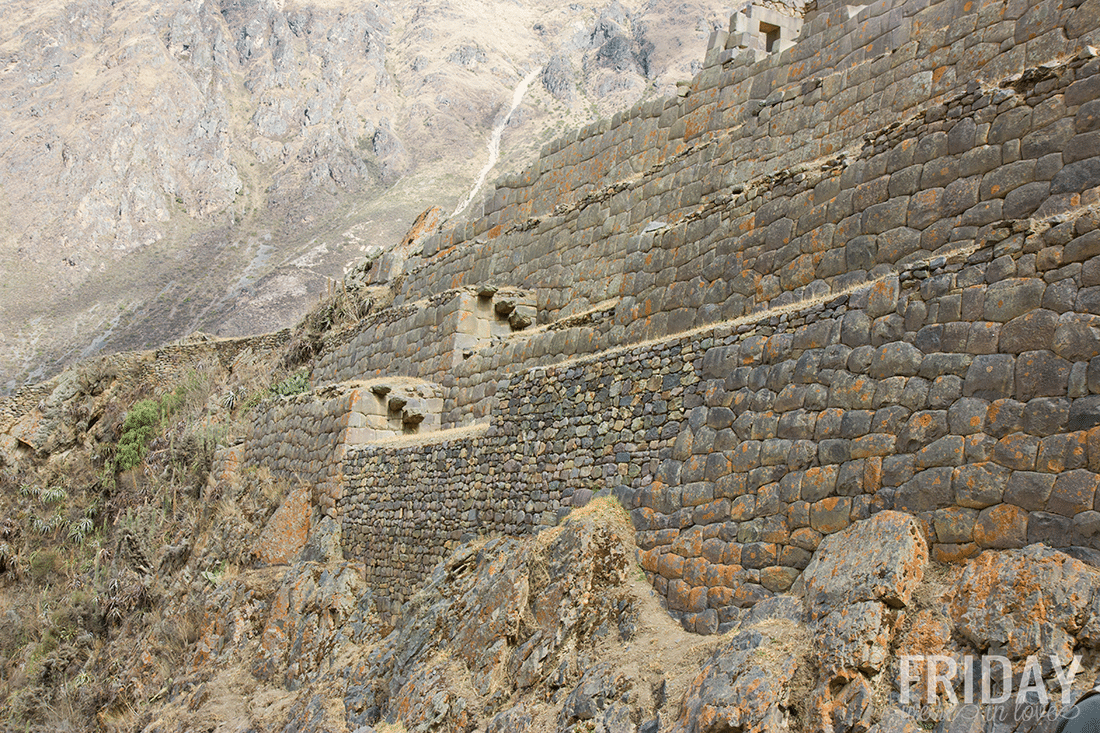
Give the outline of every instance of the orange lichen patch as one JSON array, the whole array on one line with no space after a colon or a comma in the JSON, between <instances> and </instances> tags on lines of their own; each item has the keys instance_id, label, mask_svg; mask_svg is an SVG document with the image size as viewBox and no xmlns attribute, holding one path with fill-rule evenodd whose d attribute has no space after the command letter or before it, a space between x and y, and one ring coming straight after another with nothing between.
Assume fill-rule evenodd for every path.
<instances>
[{"instance_id":1,"label":"orange lichen patch","mask_svg":"<svg viewBox=\"0 0 1100 733\"><path fill-rule=\"evenodd\" d=\"M981 549L974 543L965 543L961 544L937 544L933 550L933 557L937 562L946 563L960 563L978 554Z\"/></svg>"},{"instance_id":2,"label":"orange lichen patch","mask_svg":"<svg viewBox=\"0 0 1100 733\"><path fill-rule=\"evenodd\" d=\"M875 282L870 288L869 295L873 298L876 296L887 298L892 296L896 287L895 280L882 279Z\"/></svg>"},{"instance_id":3,"label":"orange lichen patch","mask_svg":"<svg viewBox=\"0 0 1100 733\"><path fill-rule=\"evenodd\" d=\"M1086 439L1089 464L1090 469L1097 473L1100 466L1100 427L1096 427L1087 431L1087 435Z\"/></svg>"},{"instance_id":4,"label":"orange lichen patch","mask_svg":"<svg viewBox=\"0 0 1100 733\"><path fill-rule=\"evenodd\" d=\"M697 510L696 517L696 521L705 524L711 524L725 519L728 512L728 505L723 506L718 502L714 502L702 506Z\"/></svg>"},{"instance_id":5,"label":"orange lichen patch","mask_svg":"<svg viewBox=\"0 0 1100 733\"><path fill-rule=\"evenodd\" d=\"M864 465L864 491L868 493L875 493L882 487L882 459L879 455L866 458Z\"/></svg>"},{"instance_id":6,"label":"orange lichen patch","mask_svg":"<svg viewBox=\"0 0 1100 733\"><path fill-rule=\"evenodd\" d=\"M919 701L926 704L934 702L927 699L927 674L932 671L928 667L925 657L942 654L951 639L951 626L927 609L919 612L912 617L910 627L898 644L896 655L916 657L910 661L909 676L915 682L911 688L911 694L920 696Z\"/></svg>"},{"instance_id":7,"label":"orange lichen patch","mask_svg":"<svg viewBox=\"0 0 1100 733\"><path fill-rule=\"evenodd\" d=\"M999 442L1007 451L1012 458L1016 468L1022 468L1026 464L1031 463L1031 459L1028 448L1032 446L1031 436L1023 433L1013 433L1002 438Z\"/></svg>"},{"instance_id":8,"label":"orange lichen patch","mask_svg":"<svg viewBox=\"0 0 1100 733\"><path fill-rule=\"evenodd\" d=\"M718 96L714 93L714 90L710 90L708 95L711 99L688 115L685 120L685 140L690 140L708 132L714 114L717 106L713 100Z\"/></svg>"},{"instance_id":9,"label":"orange lichen patch","mask_svg":"<svg viewBox=\"0 0 1100 733\"><path fill-rule=\"evenodd\" d=\"M221 471L215 475L215 481L229 481L239 473L241 465L241 450L238 446L225 449L221 456Z\"/></svg>"},{"instance_id":10,"label":"orange lichen patch","mask_svg":"<svg viewBox=\"0 0 1100 733\"><path fill-rule=\"evenodd\" d=\"M673 543L671 547L672 552L685 557L699 557L702 553L702 543L703 541L702 532L695 531L681 533Z\"/></svg>"},{"instance_id":11,"label":"orange lichen patch","mask_svg":"<svg viewBox=\"0 0 1100 733\"><path fill-rule=\"evenodd\" d=\"M639 563L644 570L651 573L655 573L659 572L661 554L656 547L652 549L644 551L639 551Z\"/></svg>"},{"instance_id":12,"label":"orange lichen patch","mask_svg":"<svg viewBox=\"0 0 1100 733\"><path fill-rule=\"evenodd\" d=\"M402 246L417 242L434 232L438 228L442 215L441 209L437 206L433 206L421 213L414 222L406 234L402 242Z\"/></svg>"},{"instance_id":13,"label":"orange lichen patch","mask_svg":"<svg viewBox=\"0 0 1100 733\"><path fill-rule=\"evenodd\" d=\"M734 590L730 587L710 587L707 591L708 605L714 608L719 608L733 604L736 598Z\"/></svg>"},{"instance_id":14,"label":"orange lichen patch","mask_svg":"<svg viewBox=\"0 0 1100 733\"><path fill-rule=\"evenodd\" d=\"M253 551L260 561L269 564L288 564L306 544L310 527L311 502L309 487L302 486L290 493L278 510L274 513L256 542Z\"/></svg>"},{"instance_id":15,"label":"orange lichen patch","mask_svg":"<svg viewBox=\"0 0 1100 733\"><path fill-rule=\"evenodd\" d=\"M983 511L974 527L974 540L981 547L1001 547L1022 546L1026 539L1027 512L1019 507L1007 504L1001 504Z\"/></svg>"},{"instance_id":16,"label":"orange lichen patch","mask_svg":"<svg viewBox=\"0 0 1100 733\"><path fill-rule=\"evenodd\" d=\"M38 434L44 420L42 413L36 409L23 416L9 431L13 437L31 447L37 449L41 447L38 443Z\"/></svg>"},{"instance_id":17,"label":"orange lichen patch","mask_svg":"<svg viewBox=\"0 0 1100 733\"><path fill-rule=\"evenodd\" d=\"M1088 465L1088 433L1083 430L1055 437L1060 441L1056 446L1053 438L1047 438L1040 441L1040 449L1036 469L1042 472L1053 473L1059 473L1065 470L1070 466L1074 467Z\"/></svg>"},{"instance_id":18,"label":"orange lichen patch","mask_svg":"<svg viewBox=\"0 0 1100 733\"><path fill-rule=\"evenodd\" d=\"M684 565L683 580L694 587L706 585L706 579L708 574L708 570L711 565L703 557L686 559Z\"/></svg>"},{"instance_id":19,"label":"orange lichen patch","mask_svg":"<svg viewBox=\"0 0 1100 733\"><path fill-rule=\"evenodd\" d=\"M805 235L802 240L803 247L807 248L817 255L818 262L822 253L832 247L831 231L821 228L813 230ZM827 231L829 239L824 238Z\"/></svg>"},{"instance_id":20,"label":"orange lichen patch","mask_svg":"<svg viewBox=\"0 0 1100 733\"><path fill-rule=\"evenodd\" d=\"M741 566L735 565L708 564L706 568L706 573L705 582L708 587L713 588L734 588L739 581L739 575L741 571Z\"/></svg>"},{"instance_id":21,"label":"orange lichen patch","mask_svg":"<svg viewBox=\"0 0 1100 733\"><path fill-rule=\"evenodd\" d=\"M990 404L987 410L987 419L991 424L997 421L1001 411L1004 407L1005 403L1003 400L997 400Z\"/></svg>"},{"instance_id":22,"label":"orange lichen patch","mask_svg":"<svg viewBox=\"0 0 1100 733\"><path fill-rule=\"evenodd\" d=\"M677 554L671 552L667 552L660 555L657 572L662 576L668 579L678 579L683 576L685 561L683 557Z\"/></svg>"}]
</instances>

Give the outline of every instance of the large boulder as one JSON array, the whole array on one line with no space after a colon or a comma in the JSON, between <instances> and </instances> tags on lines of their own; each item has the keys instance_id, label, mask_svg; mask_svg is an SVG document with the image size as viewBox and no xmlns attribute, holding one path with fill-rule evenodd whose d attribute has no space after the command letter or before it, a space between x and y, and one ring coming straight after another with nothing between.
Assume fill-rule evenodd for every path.
<instances>
[{"instance_id":1,"label":"large boulder","mask_svg":"<svg viewBox=\"0 0 1100 733\"><path fill-rule=\"evenodd\" d=\"M1064 660L1070 658L1078 641L1094 647L1100 640L1100 625L1096 607L1097 590L1100 585L1100 571L1063 553L1035 543L1023 549L997 552L987 551L968 563L948 597L950 614L956 621L956 631L978 649L1020 660L1032 654L1057 654Z\"/></svg>"},{"instance_id":2,"label":"large boulder","mask_svg":"<svg viewBox=\"0 0 1100 733\"><path fill-rule=\"evenodd\" d=\"M801 578L801 590L807 619L812 622L861 602L878 601L892 608L904 607L909 603L914 589L921 582L928 559L928 548L916 521L911 515L886 510L853 525L844 531L830 535L823 540Z\"/></svg>"},{"instance_id":3,"label":"large boulder","mask_svg":"<svg viewBox=\"0 0 1100 733\"><path fill-rule=\"evenodd\" d=\"M788 729L787 711L793 678L799 665L801 653L809 642L803 626L779 619L739 632L708 660L685 694L680 716L672 730L676 733L717 733L736 730L748 733L759 731L779 731Z\"/></svg>"},{"instance_id":4,"label":"large boulder","mask_svg":"<svg viewBox=\"0 0 1100 733\"><path fill-rule=\"evenodd\" d=\"M886 510L824 539L800 580L799 592L803 595L804 616L815 639L818 687L810 695L811 726L827 730L865 730L872 712L870 679L886 668L890 658L890 647L902 619L901 609L909 604L915 589L921 582L928 559L928 548L915 519L910 515Z\"/></svg>"}]
</instances>

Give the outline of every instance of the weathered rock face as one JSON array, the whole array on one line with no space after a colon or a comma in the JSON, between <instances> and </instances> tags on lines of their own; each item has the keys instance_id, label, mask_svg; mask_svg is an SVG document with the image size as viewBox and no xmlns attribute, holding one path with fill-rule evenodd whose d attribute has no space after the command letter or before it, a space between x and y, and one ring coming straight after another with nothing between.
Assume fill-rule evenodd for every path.
<instances>
[{"instance_id":1,"label":"weathered rock face","mask_svg":"<svg viewBox=\"0 0 1100 733\"><path fill-rule=\"evenodd\" d=\"M1096 616L1100 611L1099 572L1048 547L988 552L951 571L927 565L927 549L911 517L886 511L827 539L800 583L801 596L779 595L740 613L730 633L705 640L675 626L648 585L630 579L635 547L622 508L600 499L560 527L526 539L499 538L462 545L435 568L428 583L406 603L393 628L384 622L354 565L343 563L335 546L336 523L321 519L300 559L287 567L252 570L210 592L206 604L208 624L189 669L164 705L163 720L224 713L236 703L219 695L210 674L215 664L223 676L241 664L255 699L284 701L277 706L254 705L246 718L254 730L371 730L374 725L398 725L409 731L664 731L687 733L800 730L842 733L957 730L961 721L1013 721L1013 727L1028 732L1047 703L952 706L944 689L929 698L924 692L926 670L917 660L908 677L915 680L908 703L900 697L902 655L939 654L961 660L982 653L1006 654L1018 679L1029 653L1083 653L1097 647ZM1084 688L1097 672L1095 659L1087 656L1075 688ZM1059 691L1057 671L1048 663L1038 672L1054 696ZM960 698L962 679L951 680Z\"/></svg>"},{"instance_id":2,"label":"weathered rock face","mask_svg":"<svg viewBox=\"0 0 1100 733\"><path fill-rule=\"evenodd\" d=\"M736 633L732 640L709 660L687 691L677 725L671 730L686 733L700 733L725 730L766 731L787 729L790 724L788 712L793 706L791 682L804 660L800 658L808 639L797 623L785 621L770 626L763 632L754 628Z\"/></svg>"},{"instance_id":3,"label":"weathered rock face","mask_svg":"<svg viewBox=\"0 0 1100 733\"><path fill-rule=\"evenodd\" d=\"M1031 545L1024 549L998 553L986 552L968 563L950 597L950 612L958 622L956 629L975 647L1016 660L1039 654L1056 654L1063 660L1071 658L1076 648L1081 645L1091 647L1100 641L1096 635L1100 627L1100 593L1100 572L1095 568L1042 545Z\"/></svg>"},{"instance_id":4,"label":"weathered rock face","mask_svg":"<svg viewBox=\"0 0 1100 733\"><path fill-rule=\"evenodd\" d=\"M808 618L812 623L829 614L858 603L879 602L891 608L902 608L908 605L915 587L921 582L928 557L928 549L917 522L908 514L886 511L823 540L802 576ZM862 553L853 552L851 548L864 548Z\"/></svg>"},{"instance_id":5,"label":"weathered rock face","mask_svg":"<svg viewBox=\"0 0 1100 733\"><path fill-rule=\"evenodd\" d=\"M477 714L486 699L505 698L557 678L561 689L574 675L568 671L591 663L578 659L593 652L587 645L608 635L628 640L635 610L621 596L631 560L628 546L609 528L578 521L545 546L504 539L461 550L437 567L426 588L410 600L407 616L350 679L345 705L353 722L371 723L395 715L410 729L429 722L447 729L462 729L467 716ZM597 667L586 672L563 704L560 720L564 728L576 720L587 720L614 713L612 704L628 690L612 669ZM475 693L472 699L449 694L440 702L433 699L435 689L456 689L465 677ZM459 678L450 661L437 659L442 652L459 663ZM430 721L432 715L447 718Z\"/></svg>"},{"instance_id":6,"label":"weathered rock face","mask_svg":"<svg viewBox=\"0 0 1100 733\"><path fill-rule=\"evenodd\" d=\"M910 515L887 511L878 514L824 540L800 580L806 622L815 641L817 685L810 698L810 720L824 729L845 730L866 728L873 713L872 700L876 683L888 669L895 638L916 587L921 583L929 554L918 525Z\"/></svg>"}]
</instances>

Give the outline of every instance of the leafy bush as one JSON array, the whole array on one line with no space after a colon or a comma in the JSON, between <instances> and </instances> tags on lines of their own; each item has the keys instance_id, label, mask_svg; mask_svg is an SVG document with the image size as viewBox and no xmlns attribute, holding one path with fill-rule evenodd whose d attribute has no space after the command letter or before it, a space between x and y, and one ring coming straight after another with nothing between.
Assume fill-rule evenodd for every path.
<instances>
[{"instance_id":1,"label":"leafy bush","mask_svg":"<svg viewBox=\"0 0 1100 733\"><path fill-rule=\"evenodd\" d=\"M158 399L142 399L133 406L124 420L115 458L115 468L124 472L140 464L146 455L150 441L154 438L167 418L177 412L188 414L202 408L213 389L212 381L205 372L191 372L182 383L171 392Z\"/></svg>"},{"instance_id":2,"label":"leafy bush","mask_svg":"<svg viewBox=\"0 0 1100 733\"><path fill-rule=\"evenodd\" d=\"M118 469L124 471L135 467L144 459L148 444L161 422L163 415L161 405L157 400L146 399L137 402L127 415L123 423L123 431L118 443L115 464Z\"/></svg>"}]
</instances>

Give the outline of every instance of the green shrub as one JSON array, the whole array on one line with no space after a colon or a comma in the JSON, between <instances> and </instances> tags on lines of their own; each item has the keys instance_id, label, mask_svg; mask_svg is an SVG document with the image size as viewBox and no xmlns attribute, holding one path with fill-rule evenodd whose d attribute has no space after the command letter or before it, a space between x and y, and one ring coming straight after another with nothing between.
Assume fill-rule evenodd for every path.
<instances>
[{"instance_id":1,"label":"green shrub","mask_svg":"<svg viewBox=\"0 0 1100 733\"><path fill-rule=\"evenodd\" d=\"M163 417L161 405L157 400L147 399L137 402L127 415L123 423L123 431L118 444L115 461L116 468L123 471L128 470L138 465L145 457L148 443L152 438Z\"/></svg>"},{"instance_id":2,"label":"green shrub","mask_svg":"<svg viewBox=\"0 0 1100 733\"><path fill-rule=\"evenodd\" d=\"M174 390L158 399L143 399L134 405L125 418L115 457L115 468L124 472L140 464L146 455L148 445L166 419L176 412L200 409L212 390L211 380L199 372L192 372Z\"/></svg>"}]
</instances>

